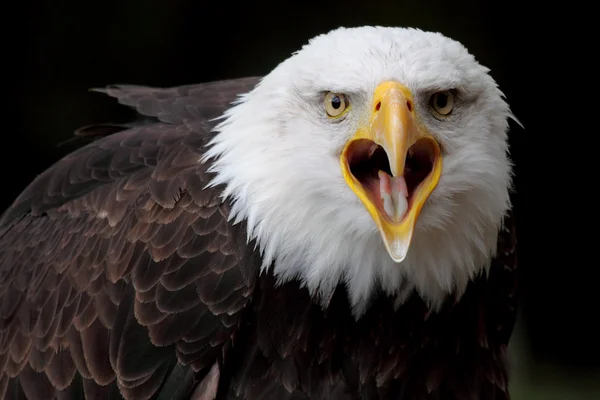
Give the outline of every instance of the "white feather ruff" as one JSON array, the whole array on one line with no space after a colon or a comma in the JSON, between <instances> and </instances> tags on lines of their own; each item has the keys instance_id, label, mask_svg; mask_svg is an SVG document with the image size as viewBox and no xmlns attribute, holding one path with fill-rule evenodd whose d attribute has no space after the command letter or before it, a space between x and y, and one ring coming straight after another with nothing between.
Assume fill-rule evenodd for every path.
<instances>
[{"instance_id":1,"label":"white feather ruff","mask_svg":"<svg viewBox=\"0 0 600 400\"><path fill-rule=\"evenodd\" d=\"M346 283L356 317L364 313L375 290L381 289L395 297L397 306L415 289L434 309L450 294L460 296L471 278L488 267L496 249L497 232L508 208L511 176L507 139L508 120L512 115L495 83L488 73L462 45L439 34L404 28L363 27L347 29L342 28L317 37L267 75L253 91L245 95L223 116L203 162L211 160L216 177L211 185L226 184L223 197L235 200L231 216L234 221L247 220L248 239L256 239L263 257L263 271L271 267L279 280L300 279L321 302L326 303L338 283ZM395 79L411 89L416 100L415 105L419 120L441 143L444 153L442 175L438 185L422 210L407 257L400 265L393 262L385 249L376 226L365 208L343 179L338 158L344 144L369 117L371 94L380 81ZM435 91L456 88L461 94L452 118L442 121L433 119L427 105L427 95ZM335 123L326 118L320 93L329 90L347 93L352 107L343 121Z\"/></svg>"}]
</instances>

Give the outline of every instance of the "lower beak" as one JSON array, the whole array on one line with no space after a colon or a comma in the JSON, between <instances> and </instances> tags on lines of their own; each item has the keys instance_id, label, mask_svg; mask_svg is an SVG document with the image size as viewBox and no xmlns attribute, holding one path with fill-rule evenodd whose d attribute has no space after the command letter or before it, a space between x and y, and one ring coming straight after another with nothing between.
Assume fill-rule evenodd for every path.
<instances>
[{"instance_id":1,"label":"lower beak","mask_svg":"<svg viewBox=\"0 0 600 400\"><path fill-rule=\"evenodd\" d=\"M410 245L417 219L422 208L439 181L442 167L442 159L439 143L427 132L416 124L413 97L409 89L396 82L387 81L380 84L374 93L370 123L357 131L344 147L341 157L341 167L345 181L366 207L378 228L386 248L393 260L399 263L405 259Z\"/></svg>"}]
</instances>

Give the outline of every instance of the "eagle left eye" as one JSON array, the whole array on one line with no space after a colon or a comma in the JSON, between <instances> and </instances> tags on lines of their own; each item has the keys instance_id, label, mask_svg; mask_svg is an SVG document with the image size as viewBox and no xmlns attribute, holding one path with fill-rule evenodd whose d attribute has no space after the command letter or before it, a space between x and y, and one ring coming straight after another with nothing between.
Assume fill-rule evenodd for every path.
<instances>
[{"instance_id":1,"label":"eagle left eye","mask_svg":"<svg viewBox=\"0 0 600 400\"><path fill-rule=\"evenodd\" d=\"M433 109L436 112L440 115L445 116L449 115L452 111L454 106L454 94L450 91L443 91L432 94L430 101L430 105Z\"/></svg>"},{"instance_id":2,"label":"eagle left eye","mask_svg":"<svg viewBox=\"0 0 600 400\"><path fill-rule=\"evenodd\" d=\"M348 102L346 96L338 93L328 92L325 97L324 101L324 105L327 113L329 117L338 117L342 115L348 106Z\"/></svg>"}]
</instances>

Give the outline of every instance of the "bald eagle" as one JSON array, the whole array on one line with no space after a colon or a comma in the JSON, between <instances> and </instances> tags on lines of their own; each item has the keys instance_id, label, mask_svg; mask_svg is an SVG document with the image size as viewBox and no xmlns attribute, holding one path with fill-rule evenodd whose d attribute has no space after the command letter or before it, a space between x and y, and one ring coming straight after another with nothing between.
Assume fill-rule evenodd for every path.
<instances>
[{"instance_id":1,"label":"bald eagle","mask_svg":"<svg viewBox=\"0 0 600 400\"><path fill-rule=\"evenodd\" d=\"M337 29L316 37L267 75L168 88L115 85L100 90L147 118L133 125L96 125L82 130L97 137L41 173L18 197L0 219L0 392L4 398L57 399L508 399L507 345L514 324L517 286L514 223L511 210L512 170L507 137L512 113L495 81L462 44L437 33L408 28L363 27Z\"/></svg>"}]
</instances>

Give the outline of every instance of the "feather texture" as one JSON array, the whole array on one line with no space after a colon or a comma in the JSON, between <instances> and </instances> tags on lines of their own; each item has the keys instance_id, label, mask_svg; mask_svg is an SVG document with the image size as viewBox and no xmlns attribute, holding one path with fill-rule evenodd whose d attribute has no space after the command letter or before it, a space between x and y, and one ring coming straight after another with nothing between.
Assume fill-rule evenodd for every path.
<instances>
[{"instance_id":1,"label":"feather texture","mask_svg":"<svg viewBox=\"0 0 600 400\"><path fill-rule=\"evenodd\" d=\"M105 398L110 391L126 398L151 398L159 395L165 381L177 387L180 398L190 394L195 382L203 378L204 368L217 362L223 345L230 341L253 286L259 264L250 247L245 246L244 224L235 227L226 223L227 214L218 198L219 188L203 190L210 177L200 160L203 144L210 140L210 119L223 112L236 95L250 89L257 79L251 78L168 89L133 87L112 87L107 92L155 121L125 129L86 126L85 134L100 138L70 154L39 176L16 200L0 219L0 356L0 397L11 398L25 395L28 399L69 398Z\"/></svg>"},{"instance_id":2,"label":"feather texture","mask_svg":"<svg viewBox=\"0 0 600 400\"><path fill-rule=\"evenodd\" d=\"M298 280L278 284L272 270L259 276L261 262L253 242L247 243L246 222L230 223L231 205L221 199L222 186L206 187L213 176L201 159L216 119L239 94L249 91L258 81L257 77L164 89L135 86L113 86L103 91L149 119L132 126L104 125L83 127L77 134L96 139L69 155L38 177L16 200L0 219L0 397L10 399L259 399L493 399L509 399L506 348L514 324L517 296L517 278L514 225L510 214L498 236L497 253L488 272L471 281L458 302L449 297L438 312L432 312L418 294L410 294L399 309L383 290L357 321L346 287L338 284L324 308Z\"/></svg>"},{"instance_id":3,"label":"feather texture","mask_svg":"<svg viewBox=\"0 0 600 400\"><path fill-rule=\"evenodd\" d=\"M311 300L308 289L293 281L277 287L273 274L263 276L259 280L253 302L253 314L246 322L239 334L240 339L222 373L225 377L223 387L228 399L268 399L287 398L334 399L509 399L507 361L507 344L512 331L517 303L517 279L514 222L509 215L498 240L498 256L494 260L488 276L482 274L471 283L459 303L450 298L438 312L431 312L419 296L413 294L399 310L394 310L392 299L382 293L361 319L357 321L353 318L346 287L339 285L326 310Z\"/></svg>"}]
</instances>

